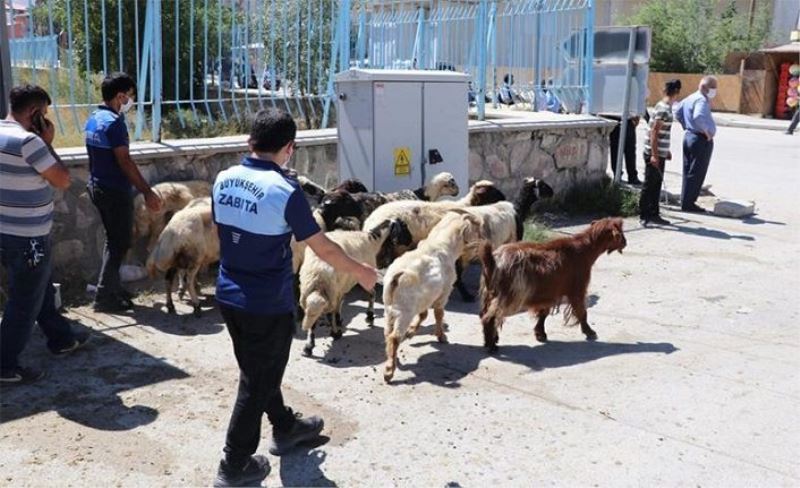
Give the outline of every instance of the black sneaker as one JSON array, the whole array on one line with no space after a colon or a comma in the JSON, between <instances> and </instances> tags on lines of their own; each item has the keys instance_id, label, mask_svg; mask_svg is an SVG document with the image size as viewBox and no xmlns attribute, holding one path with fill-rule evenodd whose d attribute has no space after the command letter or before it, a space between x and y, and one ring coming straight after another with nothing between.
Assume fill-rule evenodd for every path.
<instances>
[{"instance_id":1,"label":"black sneaker","mask_svg":"<svg viewBox=\"0 0 800 488\"><path fill-rule=\"evenodd\" d=\"M94 311L104 313L113 313L129 311L133 309L133 302L127 298L119 296L114 296L106 298L96 299L93 307Z\"/></svg>"},{"instance_id":2,"label":"black sneaker","mask_svg":"<svg viewBox=\"0 0 800 488\"><path fill-rule=\"evenodd\" d=\"M654 224L659 225L666 226L671 225L671 222L663 218L659 215L657 215L650 218L649 221L650 222Z\"/></svg>"},{"instance_id":3,"label":"black sneaker","mask_svg":"<svg viewBox=\"0 0 800 488\"><path fill-rule=\"evenodd\" d=\"M649 218L640 218L639 222L642 227L648 227L650 220Z\"/></svg>"},{"instance_id":4,"label":"black sneaker","mask_svg":"<svg viewBox=\"0 0 800 488\"><path fill-rule=\"evenodd\" d=\"M639 177L633 177L635 178L630 178L628 179L628 183L633 186L640 186L642 185L642 181L637 178Z\"/></svg>"},{"instance_id":5,"label":"black sneaker","mask_svg":"<svg viewBox=\"0 0 800 488\"><path fill-rule=\"evenodd\" d=\"M682 211L692 213L704 214L708 212L705 209L701 207L696 204L693 203L682 208Z\"/></svg>"},{"instance_id":6,"label":"black sneaker","mask_svg":"<svg viewBox=\"0 0 800 488\"><path fill-rule=\"evenodd\" d=\"M299 413L295 414L296 419L291 429L285 432L281 432L274 429L269 442L268 449L271 455L279 456L286 453L299 444L311 440L316 439L320 434L324 426L324 420L317 416L313 416L303 419Z\"/></svg>"},{"instance_id":7,"label":"black sneaker","mask_svg":"<svg viewBox=\"0 0 800 488\"><path fill-rule=\"evenodd\" d=\"M69 345L59 349L57 351L53 351L53 354L60 357L65 356L77 350L87 343L90 340L91 336L87 331L81 331L73 334L73 342Z\"/></svg>"},{"instance_id":8,"label":"black sneaker","mask_svg":"<svg viewBox=\"0 0 800 488\"><path fill-rule=\"evenodd\" d=\"M45 375L43 371L28 368L18 367L12 370L0 372L0 384L7 385L16 385L29 384L41 379Z\"/></svg>"},{"instance_id":9,"label":"black sneaker","mask_svg":"<svg viewBox=\"0 0 800 488\"><path fill-rule=\"evenodd\" d=\"M221 460L219 466L216 477L213 484L214 488L221 487L238 487L259 485L266 478L270 471L270 467L268 459L262 455L254 455L249 458L242 468L237 469L230 466L225 460Z\"/></svg>"}]
</instances>

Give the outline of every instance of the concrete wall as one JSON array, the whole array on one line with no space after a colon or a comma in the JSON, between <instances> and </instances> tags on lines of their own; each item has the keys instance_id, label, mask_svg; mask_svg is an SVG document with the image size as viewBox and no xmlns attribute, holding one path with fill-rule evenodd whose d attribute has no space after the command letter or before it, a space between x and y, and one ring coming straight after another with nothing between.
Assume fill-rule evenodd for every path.
<instances>
[{"instance_id":1,"label":"concrete wall","mask_svg":"<svg viewBox=\"0 0 800 488\"><path fill-rule=\"evenodd\" d=\"M576 183L601 179L608 159L607 135L613 124L593 117L575 115L529 114L524 117L482 122L470 121L470 180L489 179L494 181L512 198L525 176L543 177L557 191L564 191ZM104 238L102 225L85 189L88 173L88 165L84 151L78 148L60 151L72 174L73 184L66 192L57 192L54 230L54 263L57 281L75 286L83 286L97 277ZM132 146L132 153L147 180L151 183L197 179L212 181L219 171L239 162L247 148L245 136L139 144ZM336 130L330 130L304 131L298 134L298 148L291 164L299 172L329 188L337 182L336 147ZM136 260L144 261L140 242Z\"/></svg>"}]
</instances>

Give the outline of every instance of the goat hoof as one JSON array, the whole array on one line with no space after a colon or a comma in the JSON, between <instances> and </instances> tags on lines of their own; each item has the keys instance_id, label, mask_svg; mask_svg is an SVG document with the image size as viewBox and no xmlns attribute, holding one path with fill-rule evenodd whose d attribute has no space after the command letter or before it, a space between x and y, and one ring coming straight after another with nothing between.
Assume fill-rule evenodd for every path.
<instances>
[{"instance_id":1,"label":"goat hoof","mask_svg":"<svg viewBox=\"0 0 800 488\"><path fill-rule=\"evenodd\" d=\"M438 342L444 344L448 343L448 340L446 335L444 334L440 334L442 335L438 335L437 338Z\"/></svg>"},{"instance_id":2,"label":"goat hoof","mask_svg":"<svg viewBox=\"0 0 800 488\"><path fill-rule=\"evenodd\" d=\"M194 317L199 318L200 318L202 314L202 310L200 306L198 305L196 306L194 306L193 313Z\"/></svg>"},{"instance_id":3,"label":"goat hoof","mask_svg":"<svg viewBox=\"0 0 800 488\"><path fill-rule=\"evenodd\" d=\"M336 340L340 339L343 335L343 332L341 331L332 331L331 333L331 337L335 340Z\"/></svg>"},{"instance_id":4,"label":"goat hoof","mask_svg":"<svg viewBox=\"0 0 800 488\"><path fill-rule=\"evenodd\" d=\"M596 341L598 338L597 334L593 330L585 333L586 339L588 341Z\"/></svg>"},{"instance_id":5,"label":"goat hoof","mask_svg":"<svg viewBox=\"0 0 800 488\"><path fill-rule=\"evenodd\" d=\"M367 323L370 327L374 326L374 314L370 312L368 312L366 317L366 321Z\"/></svg>"},{"instance_id":6,"label":"goat hoof","mask_svg":"<svg viewBox=\"0 0 800 488\"><path fill-rule=\"evenodd\" d=\"M311 357L313 354L313 346L307 346L309 345L303 347L303 355L307 357Z\"/></svg>"},{"instance_id":7,"label":"goat hoof","mask_svg":"<svg viewBox=\"0 0 800 488\"><path fill-rule=\"evenodd\" d=\"M537 341L541 343L545 343L548 342L548 338L546 334L547 333L536 333L535 336Z\"/></svg>"},{"instance_id":8,"label":"goat hoof","mask_svg":"<svg viewBox=\"0 0 800 488\"><path fill-rule=\"evenodd\" d=\"M392 371L385 371L383 376L384 378L384 380L387 384L390 383L393 377L394 372Z\"/></svg>"},{"instance_id":9,"label":"goat hoof","mask_svg":"<svg viewBox=\"0 0 800 488\"><path fill-rule=\"evenodd\" d=\"M168 304L166 308L167 308L167 313L170 314L174 315L176 312L174 305L170 304Z\"/></svg>"},{"instance_id":10,"label":"goat hoof","mask_svg":"<svg viewBox=\"0 0 800 488\"><path fill-rule=\"evenodd\" d=\"M499 350L499 348L497 344L492 344L494 345L486 345L487 349L487 352L492 355L497 353Z\"/></svg>"}]
</instances>

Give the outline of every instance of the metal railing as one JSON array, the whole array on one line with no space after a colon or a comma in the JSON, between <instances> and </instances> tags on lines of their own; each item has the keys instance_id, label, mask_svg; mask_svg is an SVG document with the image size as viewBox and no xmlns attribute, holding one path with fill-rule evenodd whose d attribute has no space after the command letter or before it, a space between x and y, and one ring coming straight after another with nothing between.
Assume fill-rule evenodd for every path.
<instances>
[{"instance_id":1,"label":"metal railing","mask_svg":"<svg viewBox=\"0 0 800 488\"><path fill-rule=\"evenodd\" d=\"M100 99L99 82L105 72L126 71L138 81L136 114L131 116L135 138L187 137L242 132L249 115L266 106L280 106L291 112L304 128L328 127L334 121L333 75L350 67L456 70L472 75L470 92L479 118L484 118L486 103L500 104L505 75L514 76L513 90L517 104L531 110L541 110L545 88L557 96L566 111L589 111L593 30L592 0L433 0L411 1L387 0L12 0L0 0L5 7L13 83L32 82L49 89L54 100L57 124L62 134L81 134L83 118Z\"/></svg>"}]
</instances>

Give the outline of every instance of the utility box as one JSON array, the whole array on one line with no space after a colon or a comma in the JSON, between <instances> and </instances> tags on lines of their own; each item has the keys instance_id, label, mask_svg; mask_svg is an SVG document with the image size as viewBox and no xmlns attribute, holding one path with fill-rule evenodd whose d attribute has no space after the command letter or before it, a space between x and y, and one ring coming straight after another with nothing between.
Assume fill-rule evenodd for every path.
<instances>
[{"instance_id":1,"label":"utility box","mask_svg":"<svg viewBox=\"0 0 800 488\"><path fill-rule=\"evenodd\" d=\"M468 187L468 75L453 72L427 71L353 69L338 74L335 79L335 89L338 100L338 155L339 181L356 177L372 191L390 192L421 187L436 174L446 171L452 173L463 193Z\"/></svg>"}]
</instances>

